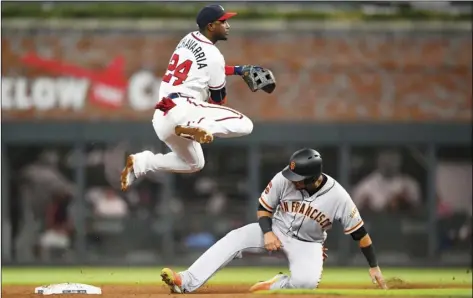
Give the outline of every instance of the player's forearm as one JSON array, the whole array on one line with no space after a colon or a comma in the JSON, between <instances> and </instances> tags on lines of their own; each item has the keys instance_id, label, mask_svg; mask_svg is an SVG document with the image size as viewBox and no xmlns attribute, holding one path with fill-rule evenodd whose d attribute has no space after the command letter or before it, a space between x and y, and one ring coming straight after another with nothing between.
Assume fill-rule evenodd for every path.
<instances>
[{"instance_id":1,"label":"player's forearm","mask_svg":"<svg viewBox=\"0 0 473 298\"><path fill-rule=\"evenodd\" d=\"M371 239L364 226L359 227L357 230L350 234L353 239L359 243L359 246L368 263L371 268L376 267L378 266L378 262L375 253L373 244Z\"/></svg>"},{"instance_id":2,"label":"player's forearm","mask_svg":"<svg viewBox=\"0 0 473 298\"><path fill-rule=\"evenodd\" d=\"M272 215L270 212L263 210L258 210L257 212L258 222L261 229L264 235L265 234L269 232L272 232Z\"/></svg>"},{"instance_id":3,"label":"player's forearm","mask_svg":"<svg viewBox=\"0 0 473 298\"><path fill-rule=\"evenodd\" d=\"M225 73L227 76L234 75L242 75L242 71L243 67L241 66L225 66Z\"/></svg>"},{"instance_id":4,"label":"player's forearm","mask_svg":"<svg viewBox=\"0 0 473 298\"><path fill-rule=\"evenodd\" d=\"M259 218L267 216L268 217L272 218L272 213L269 212L265 210L258 210L257 212L257 216L258 220Z\"/></svg>"},{"instance_id":5,"label":"player's forearm","mask_svg":"<svg viewBox=\"0 0 473 298\"><path fill-rule=\"evenodd\" d=\"M367 233L359 242L359 246L368 263L371 268L377 267L378 266L378 262L376 256L373 244L371 239L369 235Z\"/></svg>"}]
</instances>

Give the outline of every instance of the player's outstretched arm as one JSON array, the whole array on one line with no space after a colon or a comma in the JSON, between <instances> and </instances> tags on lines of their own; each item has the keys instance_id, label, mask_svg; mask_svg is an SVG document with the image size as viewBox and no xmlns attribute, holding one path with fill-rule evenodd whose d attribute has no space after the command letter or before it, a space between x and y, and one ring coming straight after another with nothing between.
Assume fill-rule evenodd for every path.
<instances>
[{"instance_id":1,"label":"player's outstretched arm","mask_svg":"<svg viewBox=\"0 0 473 298\"><path fill-rule=\"evenodd\" d=\"M369 273L373 283L378 284L379 288L387 289L387 287L380 270L371 238L368 234L359 211L348 193L343 187L338 188L339 193L340 203L336 213L336 219L338 219L344 228L344 233L351 236L354 240L358 242L361 250L370 265Z\"/></svg>"},{"instance_id":2,"label":"player's outstretched arm","mask_svg":"<svg viewBox=\"0 0 473 298\"><path fill-rule=\"evenodd\" d=\"M358 242L361 250L367 260L370 267L369 272L371 278L374 284L378 284L379 287L383 289L387 289L387 286L385 282L378 264L373 244L371 239L363 224L362 226L355 231L350 234L353 239Z\"/></svg>"},{"instance_id":3,"label":"player's outstretched arm","mask_svg":"<svg viewBox=\"0 0 473 298\"><path fill-rule=\"evenodd\" d=\"M250 65L245 65L241 66L225 66L225 76L234 75L239 75L245 82L248 86L251 91L255 92L258 90L262 90L267 93L272 93L276 86L276 80L273 73L270 70L260 66Z\"/></svg>"},{"instance_id":4,"label":"player's outstretched arm","mask_svg":"<svg viewBox=\"0 0 473 298\"><path fill-rule=\"evenodd\" d=\"M262 69L263 69L263 67L254 65L244 65L240 66L225 66L225 72L226 76L236 75L240 76L244 75L245 70L247 70L251 67Z\"/></svg>"},{"instance_id":5,"label":"player's outstretched arm","mask_svg":"<svg viewBox=\"0 0 473 298\"><path fill-rule=\"evenodd\" d=\"M239 75L240 77L243 73L243 70L244 66L225 66L225 72L226 76Z\"/></svg>"}]
</instances>

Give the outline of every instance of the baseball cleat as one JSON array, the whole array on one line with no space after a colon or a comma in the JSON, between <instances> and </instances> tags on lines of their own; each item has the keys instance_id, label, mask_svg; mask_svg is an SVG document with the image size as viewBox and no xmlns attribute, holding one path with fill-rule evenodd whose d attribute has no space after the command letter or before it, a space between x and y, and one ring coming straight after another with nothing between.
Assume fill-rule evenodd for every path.
<instances>
[{"instance_id":1,"label":"baseball cleat","mask_svg":"<svg viewBox=\"0 0 473 298\"><path fill-rule=\"evenodd\" d=\"M126 191L136 178L133 168L134 162L134 156L130 154L127 158L125 167L121 173L121 187L122 191Z\"/></svg>"},{"instance_id":2,"label":"baseball cleat","mask_svg":"<svg viewBox=\"0 0 473 298\"><path fill-rule=\"evenodd\" d=\"M196 141L197 142L203 144L212 142L214 138L212 134L200 128L195 127L183 126L179 125L175 127L175 132L178 136Z\"/></svg>"},{"instance_id":3,"label":"baseball cleat","mask_svg":"<svg viewBox=\"0 0 473 298\"><path fill-rule=\"evenodd\" d=\"M174 271L169 268L163 268L161 272L162 281L168 285L171 291L171 293L176 293L181 294L183 293L182 286L182 280L179 274L174 272Z\"/></svg>"},{"instance_id":4,"label":"baseball cleat","mask_svg":"<svg viewBox=\"0 0 473 298\"><path fill-rule=\"evenodd\" d=\"M262 281L255 284L248 290L251 292L253 292L266 290L270 290L272 284L273 284L277 281L282 277L285 275L281 272L272 278L266 281Z\"/></svg>"}]
</instances>

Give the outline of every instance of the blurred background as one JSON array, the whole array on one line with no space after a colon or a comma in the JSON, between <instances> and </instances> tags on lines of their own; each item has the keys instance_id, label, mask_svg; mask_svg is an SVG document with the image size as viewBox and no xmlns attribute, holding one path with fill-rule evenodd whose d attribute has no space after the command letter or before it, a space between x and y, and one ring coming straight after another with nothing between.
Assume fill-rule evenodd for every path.
<instances>
[{"instance_id":1,"label":"blurred background","mask_svg":"<svg viewBox=\"0 0 473 298\"><path fill-rule=\"evenodd\" d=\"M206 165L202 172L189 175L153 174L140 181L130 192L124 193L119 190L119 176L127 153L148 149L158 153L168 150L155 135L151 120L161 78L176 44L188 32L196 29L195 16L204 3L99 3L2 3L2 54L1 235L3 264L86 264L149 265L166 264L188 265L206 249L231 230L256 220L257 198L273 175L284 167L293 151L306 146L319 150L324 158L324 170L345 186L360 209L378 252L380 264L387 266L463 266L471 264L472 168L471 122L472 118L472 49L471 2L298 2L267 3L258 2L223 3L225 9L240 12L231 22L230 40L218 44L229 65L256 64L271 68L279 81L275 94L251 93L239 78L228 77L229 105L250 117L256 124L251 136L233 139L219 139L204 148ZM327 240L329 251L328 266L367 266L355 243L335 225ZM235 264L281 265L285 261L275 258L242 259Z\"/></svg>"}]
</instances>

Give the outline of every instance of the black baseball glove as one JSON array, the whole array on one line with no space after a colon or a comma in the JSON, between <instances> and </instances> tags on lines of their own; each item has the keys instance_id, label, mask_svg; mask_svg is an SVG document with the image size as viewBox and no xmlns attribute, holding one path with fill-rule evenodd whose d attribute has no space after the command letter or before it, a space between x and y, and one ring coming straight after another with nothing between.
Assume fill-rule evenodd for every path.
<instances>
[{"instance_id":1,"label":"black baseball glove","mask_svg":"<svg viewBox=\"0 0 473 298\"><path fill-rule=\"evenodd\" d=\"M274 76L272 72L268 69L258 66L249 65L245 65L242 69L242 77L245 82L248 86L252 92L256 92L258 90L262 90L268 93L272 93L275 89L276 85L276 81Z\"/></svg>"}]
</instances>

